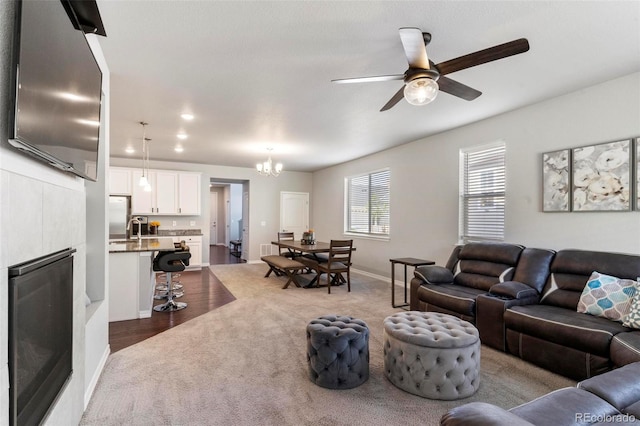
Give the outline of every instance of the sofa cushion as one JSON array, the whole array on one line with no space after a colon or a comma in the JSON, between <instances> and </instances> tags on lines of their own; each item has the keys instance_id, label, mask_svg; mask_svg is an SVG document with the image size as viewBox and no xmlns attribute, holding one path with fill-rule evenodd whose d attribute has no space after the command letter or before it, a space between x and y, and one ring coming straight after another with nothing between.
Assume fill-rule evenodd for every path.
<instances>
[{"instance_id":1,"label":"sofa cushion","mask_svg":"<svg viewBox=\"0 0 640 426\"><path fill-rule=\"evenodd\" d=\"M630 330L618 323L603 318L582 314L575 311L554 306L542 305L511 306L504 314L505 328L531 336L585 352L609 358L609 347L612 337L621 332Z\"/></svg>"},{"instance_id":2,"label":"sofa cushion","mask_svg":"<svg viewBox=\"0 0 640 426\"><path fill-rule=\"evenodd\" d=\"M492 285L500 282L512 280L523 246L504 243L470 243L463 246L458 253L458 261L453 270L455 277L453 283L457 285L479 289L487 292Z\"/></svg>"},{"instance_id":3,"label":"sofa cushion","mask_svg":"<svg viewBox=\"0 0 640 426\"><path fill-rule=\"evenodd\" d=\"M616 366L621 366L635 362L640 362L640 331L635 331L633 332L628 332L616 334L612 340L610 348L610 358Z\"/></svg>"},{"instance_id":4,"label":"sofa cushion","mask_svg":"<svg viewBox=\"0 0 640 426\"><path fill-rule=\"evenodd\" d=\"M584 313L609 319L615 321L622 322L623 318L627 317L634 296L636 292L636 280L622 279L594 271L587 282L580 297L577 307L577 312ZM640 306L638 309L638 320L640 323Z\"/></svg>"},{"instance_id":5,"label":"sofa cushion","mask_svg":"<svg viewBox=\"0 0 640 426\"><path fill-rule=\"evenodd\" d=\"M418 290L418 295L419 299L427 303L427 310L430 310L428 305L433 305L446 310L464 315L466 317L475 317L475 305L477 296L486 293L482 290L451 284L443 284L439 285L423 284Z\"/></svg>"},{"instance_id":6,"label":"sofa cushion","mask_svg":"<svg viewBox=\"0 0 640 426\"><path fill-rule=\"evenodd\" d=\"M638 281L636 285L636 291L634 297L632 298L629 310L623 318L623 325L632 328L636 329L640 329L640 281Z\"/></svg>"},{"instance_id":7,"label":"sofa cushion","mask_svg":"<svg viewBox=\"0 0 640 426\"><path fill-rule=\"evenodd\" d=\"M577 418L580 415L587 415L594 418L618 415L619 411L614 407L597 396L585 390L574 388L563 388L547 394L539 398L509 410L511 412L527 421L537 425L554 425L558 426L565 425L590 424L589 420Z\"/></svg>"},{"instance_id":8,"label":"sofa cushion","mask_svg":"<svg viewBox=\"0 0 640 426\"><path fill-rule=\"evenodd\" d=\"M557 252L551 264L549 277L542 292L541 303L564 307L575 311L581 294L589 278L593 271L626 279L636 279L640 274L640 256L606 252L601 252L571 249L565 249Z\"/></svg>"},{"instance_id":9,"label":"sofa cushion","mask_svg":"<svg viewBox=\"0 0 640 426\"><path fill-rule=\"evenodd\" d=\"M605 400L617 409L621 411L635 403L640 401L640 370L640 363L633 363L606 373L601 375L596 376L578 383L577 387L590 392Z\"/></svg>"}]
</instances>

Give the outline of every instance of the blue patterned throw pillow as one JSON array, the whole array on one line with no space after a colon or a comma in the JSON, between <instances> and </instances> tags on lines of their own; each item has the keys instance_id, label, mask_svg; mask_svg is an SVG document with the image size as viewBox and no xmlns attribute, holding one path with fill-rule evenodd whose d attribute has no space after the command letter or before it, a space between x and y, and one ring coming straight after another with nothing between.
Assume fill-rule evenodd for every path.
<instances>
[{"instance_id":1,"label":"blue patterned throw pillow","mask_svg":"<svg viewBox=\"0 0 640 426\"><path fill-rule=\"evenodd\" d=\"M577 308L577 312L586 313L592 315L606 318L615 321L622 322L629 312L632 300L636 292L636 280L622 279L604 274L594 271L588 281L581 295Z\"/></svg>"},{"instance_id":2,"label":"blue patterned throw pillow","mask_svg":"<svg viewBox=\"0 0 640 426\"><path fill-rule=\"evenodd\" d=\"M623 325L631 328L640 329L640 276L638 279L636 286L636 292L631 302L631 305L628 313L623 319Z\"/></svg>"}]
</instances>

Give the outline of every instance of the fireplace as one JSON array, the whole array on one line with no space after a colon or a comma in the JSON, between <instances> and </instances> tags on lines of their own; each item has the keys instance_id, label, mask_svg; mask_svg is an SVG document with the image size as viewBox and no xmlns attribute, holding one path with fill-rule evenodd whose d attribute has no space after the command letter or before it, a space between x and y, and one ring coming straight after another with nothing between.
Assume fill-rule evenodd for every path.
<instances>
[{"instance_id":1,"label":"fireplace","mask_svg":"<svg viewBox=\"0 0 640 426\"><path fill-rule=\"evenodd\" d=\"M73 288L73 254L76 249L66 249L9 268L9 367L10 425L37 425L44 419L63 389L72 372Z\"/></svg>"}]
</instances>

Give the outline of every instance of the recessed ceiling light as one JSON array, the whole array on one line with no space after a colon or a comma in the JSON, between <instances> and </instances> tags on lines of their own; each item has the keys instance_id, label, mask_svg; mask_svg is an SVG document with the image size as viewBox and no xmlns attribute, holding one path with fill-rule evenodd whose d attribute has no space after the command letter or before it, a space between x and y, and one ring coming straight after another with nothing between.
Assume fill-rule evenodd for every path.
<instances>
[{"instance_id":1,"label":"recessed ceiling light","mask_svg":"<svg viewBox=\"0 0 640 426\"><path fill-rule=\"evenodd\" d=\"M135 149L132 147L128 147L125 149L125 153L126 152L130 154L135 153Z\"/></svg>"},{"instance_id":2,"label":"recessed ceiling light","mask_svg":"<svg viewBox=\"0 0 640 426\"><path fill-rule=\"evenodd\" d=\"M193 115L188 113L185 113L181 115L182 118L186 120L190 120L189 121L194 119L194 117Z\"/></svg>"},{"instance_id":3,"label":"recessed ceiling light","mask_svg":"<svg viewBox=\"0 0 640 426\"><path fill-rule=\"evenodd\" d=\"M183 140L186 139L187 139L188 135L185 133L178 133L177 136L178 138Z\"/></svg>"},{"instance_id":4,"label":"recessed ceiling light","mask_svg":"<svg viewBox=\"0 0 640 426\"><path fill-rule=\"evenodd\" d=\"M184 151L184 148L180 145L179 145L174 148L174 150L179 153L180 153Z\"/></svg>"}]
</instances>

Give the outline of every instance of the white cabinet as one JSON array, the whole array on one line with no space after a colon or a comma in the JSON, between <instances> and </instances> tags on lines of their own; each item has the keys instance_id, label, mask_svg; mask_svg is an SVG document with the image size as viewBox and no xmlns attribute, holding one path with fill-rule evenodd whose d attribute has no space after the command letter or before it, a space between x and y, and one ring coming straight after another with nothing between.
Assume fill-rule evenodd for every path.
<instances>
[{"instance_id":1,"label":"white cabinet","mask_svg":"<svg viewBox=\"0 0 640 426\"><path fill-rule=\"evenodd\" d=\"M178 173L171 171L159 171L150 171L150 175L152 184L152 191L155 196L155 204L153 214L172 215L178 214L178 205L177 201L178 191Z\"/></svg>"},{"instance_id":2,"label":"white cabinet","mask_svg":"<svg viewBox=\"0 0 640 426\"><path fill-rule=\"evenodd\" d=\"M179 242L184 240L186 244L189 248L191 254L191 258L189 260L190 263L188 269L193 267L200 268L202 265L202 236L178 236L173 238L173 242Z\"/></svg>"},{"instance_id":3,"label":"white cabinet","mask_svg":"<svg viewBox=\"0 0 640 426\"><path fill-rule=\"evenodd\" d=\"M201 215L200 199L201 177L199 173L181 173L178 174L178 213L182 215Z\"/></svg>"},{"instance_id":4,"label":"white cabinet","mask_svg":"<svg viewBox=\"0 0 640 426\"><path fill-rule=\"evenodd\" d=\"M201 186L199 173L182 172L167 170L148 170L147 177L151 186L151 191L146 191L141 187L137 183L142 175L142 170L130 169L131 177L132 213L150 215L200 215L200 190Z\"/></svg>"},{"instance_id":5,"label":"white cabinet","mask_svg":"<svg viewBox=\"0 0 640 426\"><path fill-rule=\"evenodd\" d=\"M123 168L111 167L109 170L109 193L115 195L132 195L132 169L127 168Z\"/></svg>"},{"instance_id":6,"label":"white cabinet","mask_svg":"<svg viewBox=\"0 0 640 426\"><path fill-rule=\"evenodd\" d=\"M155 252L120 252L109 254L109 322L146 318L150 317L153 303L154 285L152 262Z\"/></svg>"},{"instance_id":7,"label":"white cabinet","mask_svg":"<svg viewBox=\"0 0 640 426\"><path fill-rule=\"evenodd\" d=\"M132 180L134 183L132 186L132 195L131 204L132 214L153 214L155 205L154 204L153 183L149 181L152 186L152 191L145 191L138 183L142 175L142 170L132 170Z\"/></svg>"}]
</instances>

